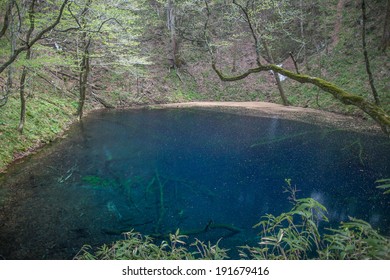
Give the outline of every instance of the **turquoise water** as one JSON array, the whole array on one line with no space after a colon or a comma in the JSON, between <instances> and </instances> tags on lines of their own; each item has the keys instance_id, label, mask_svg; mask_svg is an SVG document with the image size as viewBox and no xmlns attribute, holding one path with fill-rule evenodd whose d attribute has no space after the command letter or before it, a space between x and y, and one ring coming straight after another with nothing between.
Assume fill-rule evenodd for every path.
<instances>
[{"instance_id":1,"label":"turquoise water","mask_svg":"<svg viewBox=\"0 0 390 280\"><path fill-rule=\"evenodd\" d=\"M275 118L264 118L193 109L104 111L92 114L69 132L69 137L56 143L12 168L7 175L0 178L0 255L7 259L71 259L84 243L96 246L122 238L121 233L132 229L159 238L179 228L183 231L200 231L190 236L188 243L193 237L214 242L222 238L219 246L229 248L232 258L236 256L236 246L248 244L255 245L258 240L257 229L252 228L265 213L279 214L292 208L283 189L285 179L290 178L300 191L299 197L314 197L327 207L331 226L351 216L368 221L384 234L390 235L389 206L390 198L375 188L375 179L390 178L390 143L386 138L344 131ZM203 230L210 224L219 225L208 231Z\"/></svg>"}]
</instances>

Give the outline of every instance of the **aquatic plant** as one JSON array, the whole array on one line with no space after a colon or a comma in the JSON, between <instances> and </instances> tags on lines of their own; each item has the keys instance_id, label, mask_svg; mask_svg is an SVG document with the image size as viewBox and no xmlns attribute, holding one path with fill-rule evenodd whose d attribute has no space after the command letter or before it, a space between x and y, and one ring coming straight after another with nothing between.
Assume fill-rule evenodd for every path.
<instances>
[{"instance_id":1,"label":"aquatic plant","mask_svg":"<svg viewBox=\"0 0 390 280\"><path fill-rule=\"evenodd\" d=\"M244 258L265 259L288 259L292 260L309 258L313 250L319 250L321 245L321 236L318 227L319 222L323 221L328 222L326 215L327 209L321 204L313 198L296 199L297 188L291 184L291 180L286 180L287 186L283 190L290 193L289 200L293 203L293 207L290 211L277 216L270 214L263 216L261 221L253 227L255 228L260 227L261 229L259 247L242 246L240 252L240 256Z\"/></svg>"},{"instance_id":2,"label":"aquatic plant","mask_svg":"<svg viewBox=\"0 0 390 280\"><path fill-rule=\"evenodd\" d=\"M93 175L87 175L82 178L83 181L95 187L101 187L105 188L106 187L110 187L114 185L114 184L112 181L112 180L105 179L101 177Z\"/></svg>"},{"instance_id":3,"label":"aquatic plant","mask_svg":"<svg viewBox=\"0 0 390 280\"><path fill-rule=\"evenodd\" d=\"M364 151L362 143L360 138L358 138L358 139L354 141L348 145L343 148L342 150L351 150L352 154L354 152L352 148L355 146L357 147L357 151L354 151L358 154L358 158L361 165L364 166L363 153Z\"/></svg>"},{"instance_id":4,"label":"aquatic plant","mask_svg":"<svg viewBox=\"0 0 390 280\"><path fill-rule=\"evenodd\" d=\"M101 246L96 252L91 253L92 248L88 245L83 246L74 259L83 260L114 260L129 260L127 259L136 260L191 260L199 258L206 259L215 259L215 260L227 258L227 250L219 248L218 243L214 245L204 243L198 240L191 244L187 248L185 240L188 237L180 234L178 229L174 234L170 234L169 241L163 240L158 246L150 236L144 236L139 233L132 231L125 234L125 239L116 242L110 246L106 245Z\"/></svg>"},{"instance_id":5,"label":"aquatic plant","mask_svg":"<svg viewBox=\"0 0 390 280\"><path fill-rule=\"evenodd\" d=\"M381 180L377 180L376 183L380 183L381 184L376 187L376 188L385 190L384 193L385 194L390 194L390 179L379 179Z\"/></svg>"},{"instance_id":6,"label":"aquatic plant","mask_svg":"<svg viewBox=\"0 0 390 280\"><path fill-rule=\"evenodd\" d=\"M243 246L240 249L240 256L245 259L287 259L291 260L306 259L333 259L337 260L346 259L390 259L390 239L381 235L375 230L367 222L349 217L349 221L341 223L337 229L327 228L328 233L321 233L318 228L320 222L328 222L326 215L327 210L322 204L312 198L296 199L297 188L292 186L291 180L286 180L287 186L283 189L290 194L289 199L293 204L292 210L276 217L271 214L265 215L262 219L255 227L261 227L262 229L260 241L257 247Z\"/></svg>"},{"instance_id":7,"label":"aquatic plant","mask_svg":"<svg viewBox=\"0 0 390 280\"><path fill-rule=\"evenodd\" d=\"M349 221L343 222L335 229L330 228L320 231L319 225L328 221L326 216L327 210L322 204L312 198L303 198L299 200L296 196L297 188L291 184L291 180L286 180L287 186L283 189L290 194L289 198L293 205L291 210L276 216L269 214L263 216L260 222L253 227L260 228L260 240L257 246L239 246L239 253L241 259L291 260L312 259L331 259L335 260L354 259L390 259L390 239L381 235L367 222L350 217ZM228 258L228 250L219 247L219 240L216 244L206 243L195 238L195 242L188 245L184 241L189 236L181 234L178 229L174 234L169 234L168 239L157 244L154 238L132 231L124 233L125 239L117 241L110 245L103 245L94 252L92 246L84 245L74 259L140 259L144 260L151 259L224 259Z\"/></svg>"},{"instance_id":8,"label":"aquatic plant","mask_svg":"<svg viewBox=\"0 0 390 280\"><path fill-rule=\"evenodd\" d=\"M324 243L325 245L323 249L318 251L319 255L319 258L324 259L347 260L372 259L390 259L390 239L380 235L377 231L372 228L370 224L362 220L356 219L350 217L348 222L342 222L338 229L330 229L331 233L324 236Z\"/></svg>"}]
</instances>

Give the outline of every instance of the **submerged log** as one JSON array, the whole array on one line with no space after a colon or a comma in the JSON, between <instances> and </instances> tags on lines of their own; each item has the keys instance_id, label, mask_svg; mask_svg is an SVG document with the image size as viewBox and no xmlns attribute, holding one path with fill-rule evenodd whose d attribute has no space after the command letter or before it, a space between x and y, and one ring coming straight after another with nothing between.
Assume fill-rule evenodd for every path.
<instances>
[{"instance_id":1,"label":"submerged log","mask_svg":"<svg viewBox=\"0 0 390 280\"><path fill-rule=\"evenodd\" d=\"M180 235L187 235L187 236L200 234L208 232L211 230L216 229L224 229L230 232L229 236L239 233L243 230L230 224L218 224L214 223L210 220L207 225L203 228L197 228L188 230L184 230L180 231ZM169 238L169 234L152 234L151 237L157 238L161 238L166 239L164 238Z\"/></svg>"}]
</instances>

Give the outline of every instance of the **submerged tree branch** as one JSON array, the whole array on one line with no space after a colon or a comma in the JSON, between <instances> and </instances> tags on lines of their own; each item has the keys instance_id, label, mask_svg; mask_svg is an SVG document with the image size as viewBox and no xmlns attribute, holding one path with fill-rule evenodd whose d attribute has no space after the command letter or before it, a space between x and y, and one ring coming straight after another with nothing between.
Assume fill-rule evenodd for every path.
<instances>
[{"instance_id":1,"label":"submerged tree branch","mask_svg":"<svg viewBox=\"0 0 390 280\"><path fill-rule=\"evenodd\" d=\"M308 75L298 74L280 67L274 64L262 65L255 68L252 68L241 74L236 76L226 76L217 68L215 63L212 63L212 67L222 81L236 81L241 80L252 74L271 70L277 73L281 74L301 83L307 83L312 84L333 95L333 97L337 99L345 105L352 105L357 107L369 115L373 119L374 119L386 135L390 136L390 116L380 107L366 100L360 96L352 94L340 88L334 84L318 77L313 77Z\"/></svg>"}]
</instances>

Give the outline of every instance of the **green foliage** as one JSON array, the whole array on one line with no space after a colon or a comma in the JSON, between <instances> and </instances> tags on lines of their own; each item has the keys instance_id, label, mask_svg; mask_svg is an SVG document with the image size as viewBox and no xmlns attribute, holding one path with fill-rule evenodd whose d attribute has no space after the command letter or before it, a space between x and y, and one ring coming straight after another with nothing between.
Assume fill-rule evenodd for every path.
<instances>
[{"instance_id":1,"label":"green foliage","mask_svg":"<svg viewBox=\"0 0 390 280\"><path fill-rule=\"evenodd\" d=\"M385 189L384 194L390 194L390 179L379 179L381 180L377 180L376 183L380 183L381 184L376 187L379 189L383 189L384 191Z\"/></svg>"},{"instance_id":2,"label":"green foliage","mask_svg":"<svg viewBox=\"0 0 390 280\"><path fill-rule=\"evenodd\" d=\"M89 175L87 176L85 176L81 179L85 182L95 187L99 187L106 188L115 185L115 184L112 180L108 180L100 177L99 176Z\"/></svg>"},{"instance_id":3,"label":"green foliage","mask_svg":"<svg viewBox=\"0 0 390 280\"><path fill-rule=\"evenodd\" d=\"M98 259L103 260L192 260L197 258L213 260L223 259L227 258L226 250L219 248L218 243L216 245L206 244L198 240L197 240L189 246L192 250L185 246L187 244L184 240L188 237L180 234L178 229L175 234L169 234L169 241L162 241L158 246L150 236L144 236L139 233L131 231L125 234L125 239L117 241L112 246L103 245L94 253L89 252L92 250L91 246L85 245L80 251L75 258L81 260L94 260Z\"/></svg>"},{"instance_id":4,"label":"green foliage","mask_svg":"<svg viewBox=\"0 0 390 280\"><path fill-rule=\"evenodd\" d=\"M332 233L324 236L325 248L319 251L319 258L324 259L349 260L372 259L390 259L390 243L389 239L379 235L377 231L373 229L369 223L358 219L350 218L350 221L341 223L340 229L329 229Z\"/></svg>"},{"instance_id":5,"label":"green foliage","mask_svg":"<svg viewBox=\"0 0 390 280\"><path fill-rule=\"evenodd\" d=\"M253 227L261 227L261 240L258 248L242 247L249 251L251 256L256 259L307 259L312 250L320 248L321 236L318 229L319 222L328 220L325 214L327 211L325 207L317 201L311 198L296 199L296 189L291 184L291 180L286 180L287 186L284 190L290 193L289 199L294 205L291 211L287 212L275 217L274 215L270 214L265 215L261 221ZM248 256L242 251L243 256Z\"/></svg>"},{"instance_id":6,"label":"green foliage","mask_svg":"<svg viewBox=\"0 0 390 280\"><path fill-rule=\"evenodd\" d=\"M320 77L340 86L347 91L358 95L368 100L372 99L371 92L365 67L361 39L361 25L355 20L361 16L360 5L353 5L349 6L345 6L339 35L339 41L333 47L328 40L324 49L318 51L309 58L308 64L311 70L300 67L302 73L306 72L312 76ZM378 15L383 8L382 3L377 2L377 6L370 9L367 38L367 43L371 67L372 71L374 75L375 83L384 110L390 112L390 100L388 78L387 80L389 55L378 50L377 43L380 42L380 35L382 23ZM285 84L286 91L290 92L289 97L295 98L292 104L302 106L363 116L364 115L352 106L345 106L340 104L334 99L317 88L309 85L302 85L286 79ZM329 35L333 32L334 20L332 20L328 31ZM320 18L327 20L333 16L325 13Z\"/></svg>"},{"instance_id":7,"label":"green foliage","mask_svg":"<svg viewBox=\"0 0 390 280\"><path fill-rule=\"evenodd\" d=\"M300 199L296 199L296 188L292 186L290 180L286 180L287 186L284 190L290 193L289 199L294 205L291 211L282 214L276 217L270 214L266 215L255 227L262 227L261 240L258 247L243 246L241 252L241 256L245 258L258 259L307 259L311 258L318 259L333 259L337 260L346 259L390 259L390 240L380 234L370 226L367 222L349 217L349 222L342 222L338 229L327 229L331 233L325 234L320 234L318 226L321 221L327 222L326 212L326 208L317 201L311 198Z\"/></svg>"},{"instance_id":8,"label":"green foliage","mask_svg":"<svg viewBox=\"0 0 390 280\"><path fill-rule=\"evenodd\" d=\"M75 104L71 99L56 95L49 95L42 93L36 93L27 97L27 114L26 119L27 123L22 136L16 129L19 119L19 99L14 95L10 96L7 104L0 109L0 141L1 145L0 154L0 171L15 158L18 158L25 153L40 145L51 141L67 128L74 118L73 114L75 110Z\"/></svg>"},{"instance_id":9,"label":"green foliage","mask_svg":"<svg viewBox=\"0 0 390 280\"><path fill-rule=\"evenodd\" d=\"M259 245L254 247L246 245L239 247L239 255L243 259L280 260L325 259L342 260L349 259L353 260L362 259L390 259L390 242L389 238L382 236L365 221L351 218L346 222L342 222L337 229L327 229L328 233L321 233L318 227L320 223L329 222L326 216L327 210L321 203L311 198L296 199L297 188L291 184L291 180L287 179L284 191L289 193L289 199L293 204L292 210L276 216L269 214L263 216L261 221L253 227L261 228ZM175 234L169 234L169 240L157 244L152 238L133 231L125 233L125 239L116 241L111 246L103 245L94 252L91 246L85 245L76 256L75 259L97 259L112 260L116 259L147 260L167 260L180 259L184 260L201 259L228 259L228 250L219 247L218 241L215 245L205 243L197 239L187 247L185 240L187 236L183 235L177 230Z\"/></svg>"}]
</instances>

